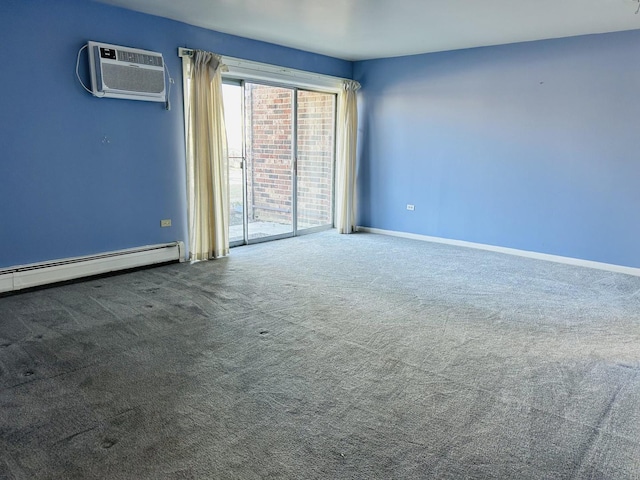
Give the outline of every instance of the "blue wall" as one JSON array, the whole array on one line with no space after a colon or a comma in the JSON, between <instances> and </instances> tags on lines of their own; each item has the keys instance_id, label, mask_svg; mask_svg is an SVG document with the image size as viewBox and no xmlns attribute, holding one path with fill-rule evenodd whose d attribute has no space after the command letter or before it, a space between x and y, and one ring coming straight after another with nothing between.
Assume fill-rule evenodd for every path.
<instances>
[{"instance_id":1,"label":"blue wall","mask_svg":"<svg viewBox=\"0 0 640 480\"><path fill-rule=\"evenodd\" d=\"M362 83L360 103L359 225L488 244L636 267L640 267L640 53L640 31L626 32L361 62L354 64L354 78ZM414 213L405 210L408 203L416 204Z\"/></svg>"},{"instance_id":2,"label":"blue wall","mask_svg":"<svg viewBox=\"0 0 640 480\"><path fill-rule=\"evenodd\" d=\"M0 267L177 240L187 241L182 99L178 46L201 48L224 54L337 76L354 77L362 83L359 169L360 225L470 241L639 267L640 160L637 151L640 75L640 31L636 31L362 62L348 62L198 28L176 22L82 0L4 0L0 17L0 91L3 95L0 127ZM175 79L170 113L156 103L93 98L75 81L75 53L89 39L162 52ZM173 228L159 228L162 218L172 218ZM417 205L414 212L405 211L407 202Z\"/></svg>"},{"instance_id":3,"label":"blue wall","mask_svg":"<svg viewBox=\"0 0 640 480\"><path fill-rule=\"evenodd\" d=\"M181 23L82 0L3 0L0 18L0 91L2 96L0 124L0 268L15 265L177 240L186 241L186 208L181 69L177 46L207 49L222 54L344 77L352 77L352 63L189 26ZM176 83L172 92L172 110L167 113L159 103L95 98L84 91L75 78L76 52L88 39L162 52ZM160 228L160 219L172 218L172 228ZM86 80L86 60L83 56L82 72Z\"/></svg>"}]
</instances>

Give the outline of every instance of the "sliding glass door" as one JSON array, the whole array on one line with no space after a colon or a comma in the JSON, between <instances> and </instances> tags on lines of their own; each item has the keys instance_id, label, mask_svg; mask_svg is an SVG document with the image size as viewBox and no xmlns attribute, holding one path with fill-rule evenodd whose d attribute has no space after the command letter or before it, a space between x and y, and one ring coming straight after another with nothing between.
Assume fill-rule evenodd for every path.
<instances>
[{"instance_id":1,"label":"sliding glass door","mask_svg":"<svg viewBox=\"0 0 640 480\"><path fill-rule=\"evenodd\" d=\"M293 210L293 171L294 155L293 132L294 93L292 89L249 83L244 83L247 193L248 240L273 237L290 236L294 233Z\"/></svg>"},{"instance_id":2,"label":"sliding glass door","mask_svg":"<svg viewBox=\"0 0 640 480\"><path fill-rule=\"evenodd\" d=\"M297 187L296 191L297 219L296 226L298 231L308 230L333 225L333 185L335 142L335 127L336 95L327 93L297 90L297 142Z\"/></svg>"},{"instance_id":3,"label":"sliding glass door","mask_svg":"<svg viewBox=\"0 0 640 480\"><path fill-rule=\"evenodd\" d=\"M333 177L335 142L335 118L336 98L334 94L302 90L295 88L237 81L223 85L230 158L229 174L231 203L230 220L230 244L235 245L286 237L331 227L333 223Z\"/></svg>"},{"instance_id":4,"label":"sliding glass door","mask_svg":"<svg viewBox=\"0 0 640 480\"><path fill-rule=\"evenodd\" d=\"M227 133L229 164L229 239L230 245L236 245L244 243L245 235L245 183L243 167L244 157L243 101L242 94L241 84L223 84L223 94L225 114L225 122Z\"/></svg>"}]
</instances>

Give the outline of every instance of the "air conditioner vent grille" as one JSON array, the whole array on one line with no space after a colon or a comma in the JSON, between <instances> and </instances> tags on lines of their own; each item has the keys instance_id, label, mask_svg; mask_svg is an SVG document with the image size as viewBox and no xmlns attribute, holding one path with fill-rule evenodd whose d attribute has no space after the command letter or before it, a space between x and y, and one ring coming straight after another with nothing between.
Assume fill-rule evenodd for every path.
<instances>
[{"instance_id":1,"label":"air conditioner vent grille","mask_svg":"<svg viewBox=\"0 0 640 480\"><path fill-rule=\"evenodd\" d=\"M156 71L145 70L126 66L111 64L104 64L102 68L103 77L103 82L108 88L117 90L133 92L140 92L161 94L164 90L165 86L164 81L164 72L160 70Z\"/></svg>"},{"instance_id":2,"label":"air conditioner vent grille","mask_svg":"<svg viewBox=\"0 0 640 480\"><path fill-rule=\"evenodd\" d=\"M159 56L144 54L123 50L117 50L117 57L118 61L122 61L136 64L154 66L159 67L163 67L163 60L161 56Z\"/></svg>"}]
</instances>

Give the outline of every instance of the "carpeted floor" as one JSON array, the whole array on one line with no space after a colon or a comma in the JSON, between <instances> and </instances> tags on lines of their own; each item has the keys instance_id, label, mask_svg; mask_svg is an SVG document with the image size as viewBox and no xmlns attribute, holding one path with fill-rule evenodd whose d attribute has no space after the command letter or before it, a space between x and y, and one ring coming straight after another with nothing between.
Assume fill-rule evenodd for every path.
<instances>
[{"instance_id":1,"label":"carpeted floor","mask_svg":"<svg viewBox=\"0 0 640 480\"><path fill-rule=\"evenodd\" d=\"M640 278L462 248L367 234L343 236L330 232L235 249L229 258L195 265L177 264L0 298L0 479L259 479L423 479L638 479L640 470Z\"/></svg>"}]
</instances>

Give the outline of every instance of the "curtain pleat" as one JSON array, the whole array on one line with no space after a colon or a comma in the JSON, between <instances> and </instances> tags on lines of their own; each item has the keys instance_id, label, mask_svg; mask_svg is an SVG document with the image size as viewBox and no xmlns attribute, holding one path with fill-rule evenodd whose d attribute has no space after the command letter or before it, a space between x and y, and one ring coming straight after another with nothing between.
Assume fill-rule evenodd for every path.
<instances>
[{"instance_id":1,"label":"curtain pleat","mask_svg":"<svg viewBox=\"0 0 640 480\"><path fill-rule=\"evenodd\" d=\"M336 180L336 227L340 233L351 233L355 231L356 223L356 155L358 118L357 111L357 91L360 87L359 83L351 80L345 82L339 97L337 139Z\"/></svg>"},{"instance_id":2,"label":"curtain pleat","mask_svg":"<svg viewBox=\"0 0 640 480\"><path fill-rule=\"evenodd\" d=\"M186 165L187 174L188 220L190 258L192 262L221 257L229 253L228 225L229 221L228 168L227 143L222 93L221 60L219 56L208 52L196 50L191 57L183 57L183 69L185 109Z\"/></svg>"}]
</instances>

